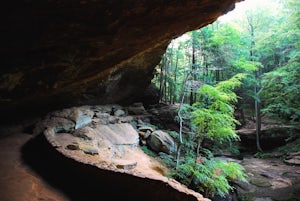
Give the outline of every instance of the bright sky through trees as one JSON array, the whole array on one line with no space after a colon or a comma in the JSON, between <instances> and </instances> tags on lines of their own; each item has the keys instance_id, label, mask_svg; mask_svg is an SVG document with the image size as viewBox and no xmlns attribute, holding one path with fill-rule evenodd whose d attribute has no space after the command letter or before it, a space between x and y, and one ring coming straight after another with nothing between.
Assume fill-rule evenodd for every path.
<instances>
[{"instance_id":1,"label":"bright sky through trees","mask_svg":"<svg viewBox=\"0 0 300 201\"><path fill-rule=\"evenodd\" d=\"M235 9L220 17L219 18L220 21L222 22L226 22L231 21L234 19L238 19L243 17L244 13L248 10L253 10L260 7L271 7L274 9L270 9L274 12L269 14L276 14L277 11L281 9L277 8L281 5L279 4L278 4L276 0L246 0L235 4Z\"/></svg>"},{"instance_id":2,"label":"bright sky through trees","mask_svg":"<svg viewBox=\"0 0 300 201\"><path fill-rule=\"evenodd\" d=\"M277 12L281 12L282 10L282 4L278 3L278 0L244 0L244 1L236 3L235 5L235 9L222 16L221 15L218 19L221 23L224 22L224 23L229 22L240 19L245 17L245 13L250 10L255 10L262 7L273 8L268 10L270 10L274 12L270 13L267 14L275 16ZM183 34L183 35L177 38L173 41L173 47L177 47L179 42L183 42L190 38L187 34Z\"/></svg>"}]
</instances>

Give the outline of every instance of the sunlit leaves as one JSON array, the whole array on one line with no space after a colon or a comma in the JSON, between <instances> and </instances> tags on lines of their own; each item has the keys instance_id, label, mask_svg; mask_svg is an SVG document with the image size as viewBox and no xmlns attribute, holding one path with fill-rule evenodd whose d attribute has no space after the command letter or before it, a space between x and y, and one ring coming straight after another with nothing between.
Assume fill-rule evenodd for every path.
<instances>
[{"instance_id":1,"label":"sunlit leaves","mask_svg":"<svg viewBox=\"0 0 300 201\"><path fill-rule=\"evenodd\" d=\"M202 157L200 162L199 162L193 158L187 157L187 163L183 164L178 167L177 172L178 177L183 178L184 184L188 186L192 185L196 185L198 189L197 190L205 194L205 196L214 196L216 195L221 196L225 196L229 191L233 189L229 182L231 180L239 180L247 183L247 175L245 174L243 166L237 163L223 161L219 159Z\"/></svg>"},{"instance_id":2,"label":"sunlit leaves","mask_svg":"<svg viewBox=\"0 0 300 201\"><path fill-rule=\"evenodd\" d=\"M258 62L247 60L243 57L242 57L240 58L233 63L234 66L239 69L243 70L245 72L250 72L248 73L255 71L259 70L257 69L263 67L261 63L259 62Z\"/></svg>"},{"instance_id":3,"label":"sunlit leaves","mask_svg":"<svg viewBox=\"0 0 300 201\"><path fill-rule=\"evenodd\" d=\"M200 135L209 139L217 141L221 143L228 140L235 140L239 139L239 138L234 131L235 129L235 125L239 123L233 116L234 111L234 107L233 103L237 102L237 97L233 90L242 84L241 81L245 76L245 74L237 74L237 75L226 81L219 82L215 87L208 85L203 85L199 90L200 95L202 104L194 104L195 109L192 113L192 122L198 129Z\"/></svg>"}]
</instances>

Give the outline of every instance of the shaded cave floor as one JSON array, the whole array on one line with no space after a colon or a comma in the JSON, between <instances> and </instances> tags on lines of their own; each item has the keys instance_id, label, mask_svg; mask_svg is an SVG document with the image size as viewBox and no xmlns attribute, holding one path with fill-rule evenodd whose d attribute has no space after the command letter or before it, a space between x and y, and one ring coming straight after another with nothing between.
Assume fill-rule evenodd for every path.
<instances>
[{"instance_id":1,"label":"shaded cave floor","mask_svg":"<svg viewBox=\"0 0 300 201\"><path fill-rule=\"evenodd\" d=\"M42 134L35 136L26 131L24 124L5 127L1 125L0 133L0 201L76 201L99 200L119 200L120 195L124 199L149 201L150 199L147 192L127 190L129 185L137 183L130 178L120 181L117 175L112 174L107 171L101 171L99 177L94 177L94 169L84 166L77 166L73 164L73 160L67 159L50 146ZM246 168L251 180L251 186L246 186L240 185L243 191L253 200L257 198L267 200L275 200L270 197L277 197L277 200L284 200L289 192L296 192L291 195L294 201L300 199L294 196L300 196L297 191L300 191L300 167L287 165L283 163L280 159L260 159L246 156L242 163ZM153 190L150 183L149 189ZM136 188L133 185L131 189Z\"/></svg>"}]
</instances>

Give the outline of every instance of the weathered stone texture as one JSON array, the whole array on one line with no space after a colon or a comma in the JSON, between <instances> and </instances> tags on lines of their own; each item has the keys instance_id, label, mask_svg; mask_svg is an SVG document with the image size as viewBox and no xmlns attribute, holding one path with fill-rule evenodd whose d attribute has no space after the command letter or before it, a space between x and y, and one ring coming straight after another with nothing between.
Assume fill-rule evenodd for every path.
<instances>
[{"instance_id":1,"label":"weathered stone texture","mask_svg":"<svg viewBox=\"0 0 300 201\"><path fill-rule=\"evenodd\" d=\"M221 15L234 8L234 3L238 0L190 0L186 1L180 0L146 0L142 1L128 0L121 1L85 0L66 1L58 0L11 0L1 4L1 41L0 52L1 56L0 83L0 109L5 111L13 108L20 111L26 108L37 111L82 104L129 103L139 100L150 83L154 67L158 64L170 40L184 33L204 26L214 21Z\"/></svg>"}]
</instances>

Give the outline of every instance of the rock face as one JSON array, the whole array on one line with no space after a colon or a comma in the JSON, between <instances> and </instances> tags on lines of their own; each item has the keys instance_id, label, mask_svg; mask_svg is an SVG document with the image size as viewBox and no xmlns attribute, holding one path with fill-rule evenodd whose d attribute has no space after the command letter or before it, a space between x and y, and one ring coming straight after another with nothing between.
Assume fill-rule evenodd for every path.
<instances>
[{"instance_id":1,"label":"rock face","mask_svg":"<svg viewBox=\"0 0 300 201\"><path fill-rule=\"evenodd\" d=\"M118 1L82 0L76 1L44 0L39 1L27 0L12 0L1 4L1 41L0 52L1 56L0 85L0 108L3 113L12 109L19 112L26 111L36 112L40 110L45 112L58 108L83 104L121 103L125 104L142 99L143 93L150 83L154 67L158 64L170 40L184 33L204 26L214 21L221 15L226 13L234 8L234 3L240 0L222 0L218 1L202 0L194 0L184 1L180 0L166 1L151 0L139 1Z\"/></svg>"},{"instance_id":2,"label":"rock face","mask_svg":"<svg viewBox=\"0 0 300 201\"><path fill-rule=\"evenodd\" d=\"M34 131L37 135L41 132L51 147L50 149L54 149L65 157L65 161L71 159L73 162L72 169L78 166L86 167L80 170L80 174L84 174L90 171L89 167L97 171L91 177L99 177L99 172L107 170L108 180L114 183L114 190L120 184L124 190L144 195L142 200L169 201L183 200L190 201L209 201L200 194L190 189L173 179L165 177L169 170L165 165L160 163L154 158L144 153L139 144L141 132L152 132L148 138L153 135L161 142L156 147L160 151L169 152L174 142L168 134L160 130L155 129L143 123L148 119L147 115L136 114L132 116L123 115L109 114L112 107L120 111L126 109L118 105L96 105L92 106L86 106L67 108L63 110L50 113L41 121L36 124ZM90 119L90 115L94 118L90 121L85 120ZM131 197L131 200L137 200L136 197ZM75 173L72 177L78 177ZM103 180L103 174L100 178ZM113 192L119 194L119 191ZM134 128L136 124L138 128ZM116 181L113 177L117 177ZM127 184L130 179L132 181Z\"/></svg>"}]
</instances>

